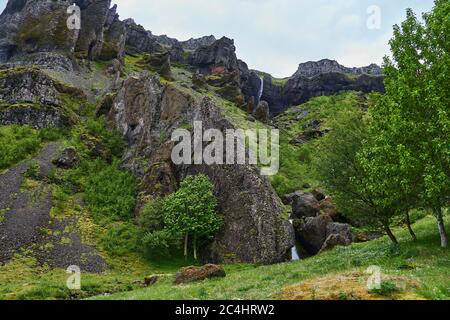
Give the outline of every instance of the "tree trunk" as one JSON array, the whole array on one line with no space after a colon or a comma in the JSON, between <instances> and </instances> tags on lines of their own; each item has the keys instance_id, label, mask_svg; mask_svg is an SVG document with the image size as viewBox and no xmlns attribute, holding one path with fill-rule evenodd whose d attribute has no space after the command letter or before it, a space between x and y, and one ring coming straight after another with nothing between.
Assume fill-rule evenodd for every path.
<instances>
[{"instance_id":1,"label":"tree trunk","mask_svg":"<svg viewBox=\"0 0 450 320\"><path fill-rule=\"evenodd\" d=\"M194 259L197 260L197 240L195 235L194 238L193 242L194 250Z\"/></svg>"},{"instance_id":2,"label":"tree trunk","mask_svg":"<svg viewBox=\"0 0 450 320\"><path fill-rule=\"evenodd\" d=\"M441 245L443 248L447 248L448 246L448 238L447 233L445 227L442 211L442 209L440 208L434 210L435 212L436 217L439 231L441 241Z\"/></svg>"},{"instance_id":3,"label":"tree trunk","mask_svg":"<svg viewBox=\"0 0 450 320\"><path fill-rule=\"evenodd\" d=\"M390 224L384 223L383 224L385 231L389 237L391 241L395 244L398 244L398 240L397 239L393 233L389 225Z\"/></svg>"},{"instance_id":4,"label":"tree trunk","mask_svg":"<svg viewBox=\"0 0 450 320\"><path fill-rule=\"evenodd\" d=\"M417 241L417 237L412 227L409 213L410 212L406 212L406 223L410 234L413 240L413 241Z\"/></svg>"},{"instance_id":5,"label":"tree trunk","mask_svg":"<svg viewBox=\"0 0 450 320\"><path fill-rule=\"evenodd\" d=\"M184 248L184 252L185 260L187 260L188 252L188 241L189 235L190 234L186 233L185 238Z\"/></svg>"}]
</instances>

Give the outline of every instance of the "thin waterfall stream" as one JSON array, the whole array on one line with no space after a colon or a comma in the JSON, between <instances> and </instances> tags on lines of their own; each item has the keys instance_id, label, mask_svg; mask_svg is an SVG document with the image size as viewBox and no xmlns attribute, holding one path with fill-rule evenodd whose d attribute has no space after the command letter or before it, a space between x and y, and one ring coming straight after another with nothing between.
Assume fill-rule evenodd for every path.
<instances>
[{"instance_id":1,"label":"thin waterfall stream","mask_svg":"<svg viewBox=\"0 0 450 320\"><path fill-rule=\"evenodd\" d=\"M292 261L296 261L301 260L301 259L297 246L297 242L292 249ZM294 220L289 220L292 225L293 225Z\"/></svg>"},{"instance_id":2,"label":"thin waterfall stream","mask_svg":"<svg viewBox=\"0 0 450 320\"><path fill-rule=\"evenodd\" d=\"M260 77L261 82L260 87L258 94L258 98L256 102L255 109L261 101L264 91L264 78L262 77Z\"/></svg>"}]
</instances>

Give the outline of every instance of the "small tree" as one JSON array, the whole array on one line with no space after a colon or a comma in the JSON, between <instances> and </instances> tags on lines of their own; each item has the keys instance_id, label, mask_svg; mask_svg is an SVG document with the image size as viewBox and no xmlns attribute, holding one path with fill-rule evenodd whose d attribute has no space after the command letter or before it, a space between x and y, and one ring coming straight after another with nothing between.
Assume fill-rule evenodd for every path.
<instances>
[{"instance_id":1,"label":"small tree","mask_svg":"<svg viewBox=\"0 0 450 320\"><path fill-rule=\"evenodd\" d=\"M213 185L207 176L202 175L188 177L182 182L178 191L168 196L164 201L165 225L172 233L184 236L184 255L187 259L188 253L188 245L190 237L193 246L194 258L197 259L197 250L199 241L212 239L221 226L222 221L216 213L217 201L213 193Z\"/></svg>"},{"instance_id":2,"label":"small tree","mask_svg":"<svg viewBox=\"0 0 450 320\"><path fill-rule=\"evenodd\" d=\"M358 158L359 153L362 149L363 143L368 137L367 127L363 112L355 110L341 112L337 114L332 126L333 130L321 140L316 157L315 166L321 181L330 193L340 209L347 217L360 221L365 224L381 227L393 242L397 244L397 240L390 227L392 218L399 212L383 201L385 194L372 186L378 182L365 171Z\"/></svg>"},{"instance_id":3,"label":"small tree","mask_svg":"<svg viewBox=\"0 0 450 320\"><path fill-rule=\"evenodd\" d=\"M448 88L450 81L450 45L448 39L450 32L450 2L446 0L436 0L432 12L424 15L425 23L421 23L411 10L407 10L407 19L399 26L394 26L394 36L390 42L392 59L385 58L384 66L386 94L382 101L373 112L374 118L373 131L375 143L368 156L376 155L374 159L365 163L376 173L383 167L390 171L384 176L391 186L399 186L409 201L414 201L415 205L433 210L436 216L442 247L448 247L448 239L444 223L442 207L448 207L450 200L450 148L449 144L450 128L449 108L450 104L450 94Z\"/></svg>"}]
</instances>

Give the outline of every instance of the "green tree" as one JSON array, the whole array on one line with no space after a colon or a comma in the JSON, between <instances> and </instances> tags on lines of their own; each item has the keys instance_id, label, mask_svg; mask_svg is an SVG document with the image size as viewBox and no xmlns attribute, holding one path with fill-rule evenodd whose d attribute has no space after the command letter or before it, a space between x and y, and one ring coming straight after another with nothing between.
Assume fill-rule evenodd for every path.
<instances>
[{"instance_id":1,"label":"green tree","mask_svg":"<svg viewBox=\"0 0 450 320\"><path fill-rule=\"evenodd\" d=\"M189 237L192 237L191 241L193 246L194 258L197 259L197 250L199 241L212 239L215 235L221 226L222 220L216 213L217 205L217 201L213 193L213 185L207 176L202 175L188 177L182 182L178 191L168 196L164 202L164 207L165 217L164 222L166 226L172 233L184 236L184 254L186 258L188 254L188 249Z\"/></svg>"},{"instance_id":2,"label":"green tree","mask_svg":"<svg viewBox=\"0 0 450 320\"><path fill-rule=\"evenodd\" d=\"M144 251L149 257L167 257L171 255L172 249L177 248L180 240L166 227L164 220L164 205L165 199L155 199L146 204L143 209L139 219L140 232L140 236Z\"/></svg>"},{"instance_id":3,"label":"green tree","mask_svg":"<svg viewBox=\"0 0 450 320\"><path fill-rule=\"evenodd\" d=\"M431 209L436 216L442 247L448 247L448 239L444 224L442 208L448 206L450 198L450 119L449 115L450 95L448 88L450 81L450 42L448 36L450 32L450 3L445 0L436 0L433 11L424 15L424 24L419 21L411 9L407 11L407 19L399 26L394 26L394 36L390 42L392 59L386 57L384 64L386 94L371 111L372 119L371 130L372 136L372 145L363 155L365 169L375 175L383 170L384 185L390 190L398 190L394 196L410 204ZM393 201L388 197L384 201Z\"/></svg>"},{"instance_id":4,"label":"green tree","mask_svg":"<svg viewBox=\"0 0 450 320\"><path fill-rule=\"evenodd\" d=\"M364 113L355 109L354 111L344 111L337 113L332 125L333 130L320 141L316 154L315 165L319 178L338 206L348 218L359 221L364 224L382 228L394 243L398 242L390 227L393 217L397 215L398 211L383 201L385 195L384 191L378 193L378 189L370 186L378 182L365 171L358 158L358 154L362 149L364 141L368 139L368 131Z\"/></svg>"}]
</instances>

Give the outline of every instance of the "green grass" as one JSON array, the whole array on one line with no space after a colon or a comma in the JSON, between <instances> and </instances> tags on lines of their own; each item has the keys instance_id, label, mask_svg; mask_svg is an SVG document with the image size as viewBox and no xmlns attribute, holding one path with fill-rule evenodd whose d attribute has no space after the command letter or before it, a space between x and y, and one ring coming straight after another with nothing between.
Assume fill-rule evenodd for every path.
<instances>
[{"instance_id":1,"label":"green grass","mask_svg":"<svg viewBox=\"0 0 450 320\"><path fill-rule=\"evenodd\" d=\"M321 130L328 130L332 129L330 124L334 118L334 115L343 110L357 110L358 106L357 95L355 92L348 92L337 95L317 97L302 105L291 109L274 119L275 124L280 130L280 168L279 173L271 178L272 185L280 196L303 189L303 185L308 184L312 186L318 185L314 170L311 164L313 154L316 148L318 140L314 140L307 144L297 146L289 143L295 138L305 131L304 126L315 120L321 120Z\"/></svg>"},{"instance_id":2,"label":"green grass","mask_svg":"<svg viewBox=\"0 0 450 320\"><path fill-rule=\"evenodd\" d=\"M198 283L182 286L172 286L175 277L171 276L148 289L137 290L132 292L120 293L107 297L99 297L95 299L144 299L148 300L171 299L277 299L281 290L287 286L330 274L356 271L364 273L369 266L376 265L380 267L383 274L404 277L414 279L420 283L415 293L427 299L450 299L450 250L440 248L434 217L427 217L414 225L419 239L416 243L411 241L406 231L397 229L396 233L400 240L399 246L392 246L386 237L372 242L357 244L347 247L341 247L334 250L306 260L269 266L235 265L225 266L227 277L222 279L207 280ZM392 286L386 283L384 291L392 291Z\"/></svg>"},{"instance_id":3,"label":"green grass","mask_svg":"<svg viewBox=\"0 0 450 320\"><path fill-rule=\"evenodd\" d=\"M36 130L28 126L9 125L0 126L0 170L4 170L21 161L29 158L38 151L45 142L56 140L61 137L61 131L56 129L48 129Z\"/></svg>"}]
</instances>

